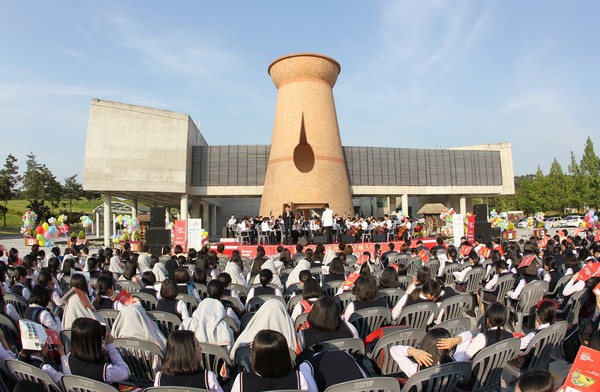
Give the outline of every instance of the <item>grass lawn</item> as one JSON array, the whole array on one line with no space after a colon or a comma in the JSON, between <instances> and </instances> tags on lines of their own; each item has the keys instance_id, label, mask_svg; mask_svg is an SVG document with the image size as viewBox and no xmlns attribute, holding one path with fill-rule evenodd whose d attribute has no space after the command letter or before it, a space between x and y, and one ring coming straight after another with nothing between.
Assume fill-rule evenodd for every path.
<instances>
[{"instance_id":1,"label":"grass lawn","mask_svg":"<svg viewBox=\"0 0 600 392\"><path fill-rule=\"evenodd\" d=\"M28 200L10 200L7 205L8 211L6 218L6 227L1 217L0 218L0 235L20 234L20 229L23 223L22 218L23 214L27 211ZM73 201L72 208L72 212L82 212L85 214L91 215L94 208L103 202L100 199L91 201L91 202L86 199L82 199L78 201ZM56 216L60 214L61 211L69 211L69 205L68 200L61 203L60 208L52 209L52 216ZM71 225L74 230L76 225Z\"/></svg>"}]
</instances>

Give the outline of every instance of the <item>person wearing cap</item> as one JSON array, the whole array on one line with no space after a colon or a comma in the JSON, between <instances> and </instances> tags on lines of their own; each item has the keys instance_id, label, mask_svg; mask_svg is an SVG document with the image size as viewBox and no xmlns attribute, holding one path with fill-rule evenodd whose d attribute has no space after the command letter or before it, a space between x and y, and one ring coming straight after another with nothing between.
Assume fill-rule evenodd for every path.
<instances>
[{"instance_id":1,"label":"person wearing cap","mask_svg":"<svg viewBox=\"0 0 600 392\"><path fill-rule=\"evenodd\" d=\"M48 374L55 382L60 383L61 379L64 374L70 374L67 362L67 357L61 344L56 347L57 352L60 354L63 372L57 370L44 359L48 357L49 345L48 336L43 326L32 321L22 319L18 321L23 348L18 356L19 360L39 368Z\"/></svg>"}]
</instances>

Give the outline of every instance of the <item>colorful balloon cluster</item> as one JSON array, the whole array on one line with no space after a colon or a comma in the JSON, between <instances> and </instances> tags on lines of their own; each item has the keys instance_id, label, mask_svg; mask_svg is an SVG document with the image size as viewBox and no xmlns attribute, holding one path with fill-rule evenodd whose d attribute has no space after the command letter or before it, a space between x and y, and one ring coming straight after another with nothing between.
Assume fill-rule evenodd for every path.
<instances>
[{"instance_id":1,"label":"colorful balloon cluster","mask_svg":"<svg viewBox=\"0 0 600 392\"><path fill-rule=\"evenodd\" d=\"M129 215L118 215L117 218L117 222L124 228L124 232L125 232L131 235L135 233L139 228L139 220L136 218Z\"/></svg>"},{"instance_id":2,"label":"colorful balloon cluster","mask_svg":"<svg viewBox=\"0 0 600 392\"><path fill-rule=\"evenodd\" d=\"M56 226L55 224L57 221L54 217L50 217L48 221L36 227L35 232L36 233L35 237L38 242L39 246L50 248L54 246L54 240L60 236L61 232Z\"/></svg>"},{"instance_id":3,"label":"colorful balloon cluster","mask_svg":"<svg viewBox=\"0 0 600 392\"><path fill-rule=\"evenodd\" d=\"M202 244L203 246L208 243L209 234L206 230L202 229L201 233L202 239Z\"/></svg>"},{"instance_id":4,"label":"colorful balloon cluster","mask_svg":"<svg viewBox=\"0 0 600 392\"><path fill-rule=\"evenodd\" d=\"M598 217L593 209L590 209L586 214L581 224L582 229L583 228L593 228L598 221Z\"/></svg>"},{"instance_id":5,"label":"colorful balloon cluster","mask_svg":"<svg viewBox=\"0 0 600 392\"><path fill-rule=\"evenodd\" d=\"M86 215L82 216L81 215L80 220L81 222L84 227L88 227L93 225L93 220Z\"/></svg>"},{"instance_id":6,"label":"colorful balloon cluster","mask_svg":"<svg viewBox=\"0 0 600 392\"><path fill-rule=\"evenodd\" d=\"M441 234L445 237L449 237L453 235L453 230L452 226L453 222L453 215L457 212L452 208L442 211L442 212L439 217L444 223L444 224L440 229Z\"/></svg>"},{"instance_id":7,"label":"colorful balloon cluster","mask_svg":"<svg viewBox=\"0 0 600 392\"><path fill-rule=\"evenodd\" d=\"M503 231L507 229L508 222L506 218L507 214L503 212L503 213L498 214L495 209L490 210L490 215L489 220L491 224L491 227L495 228L499 228Z\"/></svg>"},{"instance_id":8,"label":"colorful balloon cluster","mask_svg":"<svg viewBox=\"0 0 600 392\"><path fill-rule=\"evenodd\" d=\"M23 221L23 225L20 230L21 234L30 236L33 234L33 230L37 221L38 216L37 215L34 211L29 210L23 215L22 219Z\"/></svg>"},{"instance_id":9,"label":"colorful balloon cluster","mask_svg":"<svg viewBox=\"0 0 600 392\"><path fill-rule=\"evenodd\" d=\"M56 220L60 224L58 228L59 228L60 233L65 235L65 239L70 230L70 227L67 222L68 217L66 215L62 214L61 213Z\"/></svg>"}]
</instances>

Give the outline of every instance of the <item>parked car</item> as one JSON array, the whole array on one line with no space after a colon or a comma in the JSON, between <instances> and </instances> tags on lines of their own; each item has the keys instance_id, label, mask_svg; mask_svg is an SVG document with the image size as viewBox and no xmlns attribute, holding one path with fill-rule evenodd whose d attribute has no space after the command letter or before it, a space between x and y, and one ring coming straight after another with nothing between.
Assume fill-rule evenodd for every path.
<instances>
[{"instance_id":1,"label":"parked car","mask_svg":"<svg viewBox=\"0 0 600 392\"><path fill-rule=\"evenodd\" d=\"M583 221L583 217L579 215L568 215L570 216L565 216L559 223L559 227L579 227Z\"/></svg>"},{"instance_id":2,"label":"parked car","mask_svg":"<svg viewBox=\"0 0 600 392\"><path fill-rule=\"evenodd\" d=\"M527 228L528 226L528 218L524 218L516 224L516 227L519 228Z\"/></svg>"},{"instance_id":3,"label":"parked car","mask_svg":"<svg viewBox=\"0 0 600 392\"><path fill-rule=\"evenodd\" d=\"M547 225L548 223L548 227L553 228L558 228L561 220L561 218L556 216L554 217L548 217L544 220Z\"/></svg>"}]
</instances>

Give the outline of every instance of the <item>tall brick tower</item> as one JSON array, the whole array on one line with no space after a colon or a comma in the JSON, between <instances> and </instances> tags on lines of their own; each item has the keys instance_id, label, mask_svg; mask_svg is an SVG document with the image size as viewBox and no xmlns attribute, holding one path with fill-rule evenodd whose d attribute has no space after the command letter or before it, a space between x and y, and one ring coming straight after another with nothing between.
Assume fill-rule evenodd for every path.
<instances>
[{"instance_id":1,"label":"tall brick tower","mask_svg":"<svg viewBox=\"0 0 600 392\"><path fill-rule=\"evenodd\" d=\"M335 84L341 68L337 61L324 55L307 53L286 55L274 61L269 67L268 71L278 91L274 125L269 159L261 202L260 214L264 216L271 213L276 216L284 210L284 204L291 203L298 209L319 208L327 203L335 213L348 214L353 212L351 192L339 131L332 89Z\"/></svg>"}]
</instances>

